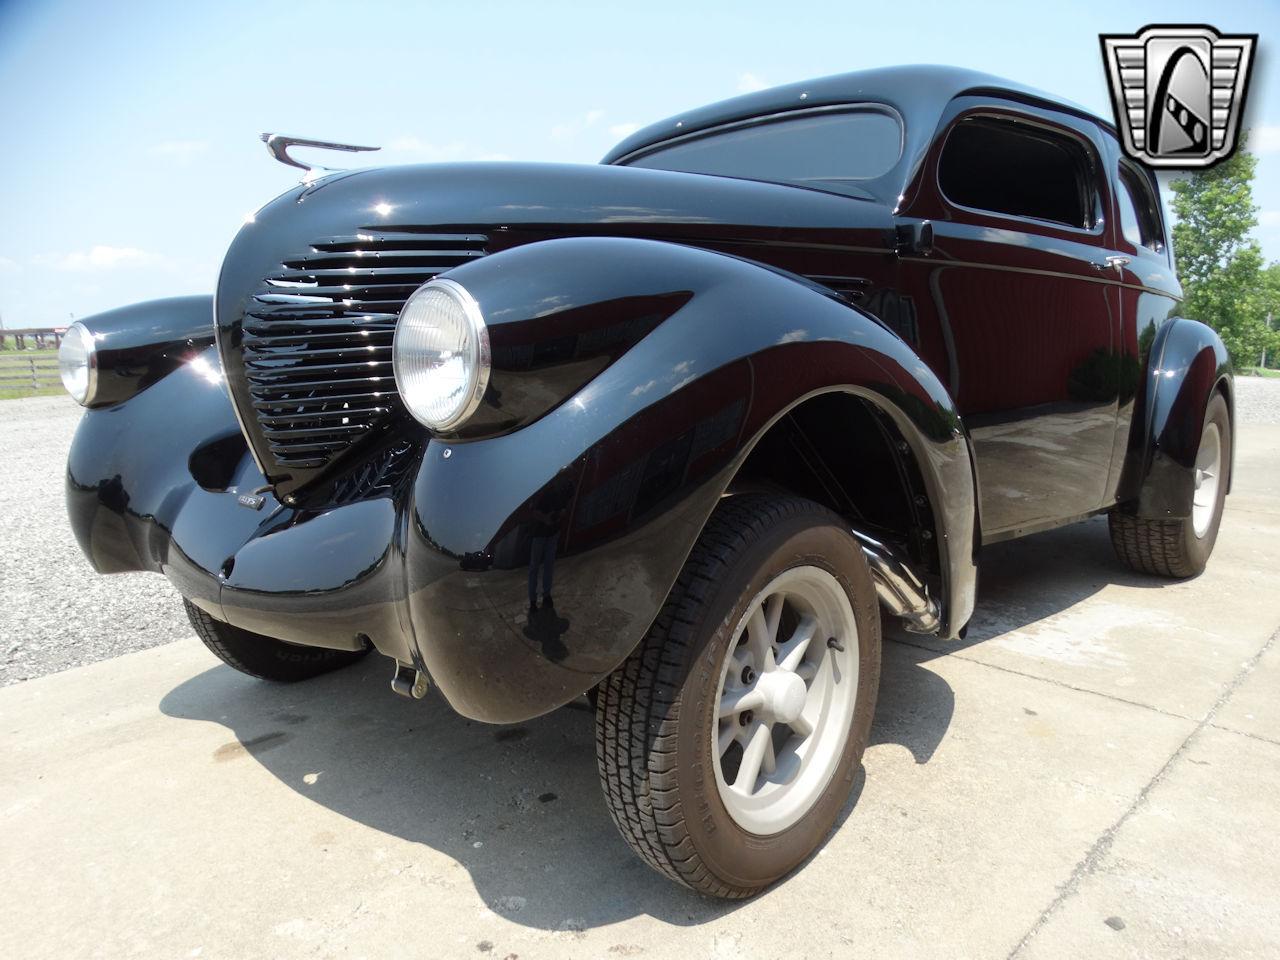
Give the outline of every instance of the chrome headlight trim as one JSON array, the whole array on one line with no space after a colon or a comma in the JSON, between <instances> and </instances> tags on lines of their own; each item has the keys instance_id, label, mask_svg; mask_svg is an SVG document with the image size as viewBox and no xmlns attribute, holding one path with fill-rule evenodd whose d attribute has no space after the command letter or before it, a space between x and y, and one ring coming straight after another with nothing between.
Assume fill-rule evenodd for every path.
<instances>
[{"instance_id":1,"label":"chrome headlight trim","mask_svg":"<svg viewBox=\"0 0 1280 960\"><path fill-rule=\"evenodd\" d=\"M58 352L59 373L63 386L76 402L83 406L91 405L96 395L98 382L98 357L95 342L90 330L77 320L69 326L62 337Z\"/></svg>"},{"instance_id":2,"label":"chrome headlight trim","mask_svg":"<svg viewBox=\"0 0 1280 960\"><path fill-rule=\"evenodd\" d=\"M479 304L466 288L455 281L445 278L435 278L420 286L406 301L401 310L392 345L393 375L403 403L411 415L423 425L436 432L447 432L465 422L477 409L488 386L491 369L491 356L488 330ZM414 371L409 368L410 363L408 338L422 333L411 313L415 303L430 293L440 293L447 297L460 309L468 334L463 361L466 369L465 383L456 406L443 417L432 417L415 404L412 378L433 375L430 371Z\"/></svg>"}]
</instances>

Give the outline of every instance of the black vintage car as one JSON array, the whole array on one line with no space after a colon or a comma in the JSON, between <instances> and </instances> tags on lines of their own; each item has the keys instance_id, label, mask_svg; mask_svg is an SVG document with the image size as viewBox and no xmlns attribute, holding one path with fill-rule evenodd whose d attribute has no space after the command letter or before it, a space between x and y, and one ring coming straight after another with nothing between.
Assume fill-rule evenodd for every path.
<instances>
[{"instance_id":1,"label":"black vintage car","mask_svg":"<svg viewBox=\"0 0 1280 960\"><path fill-rule=\"evenodd\" d=\"M1231 474L1233 382L1222 342L1206 325L1177 315L1180 294L1155 180L1120 154L1113 127L1083 110L1000 79L955 69L916 67L854 73L747 95L658 123L624 140L597 167L506 163L412 166L317 174L265 206L232 243L215 294L125 307L73 325L61 355L68 387L87 408L70 455L66 497L75 535L97 571L162 571L182 593L197 634L230 666L264 680L297 681L351 663L373 648L393 660L393 690L417 698L435 686L459 714L499 724L526 720L587 695L595 702L599 769L608 806L625 839L652 867L700 892L750 895L794 868L821 842L845 802L869 734L877 694L882 612L911 630L956 639L972 616L981 546L1105 512L1122 561L1166 578L1199 574L1213 547Z\"/></svg>"}]
</instances>

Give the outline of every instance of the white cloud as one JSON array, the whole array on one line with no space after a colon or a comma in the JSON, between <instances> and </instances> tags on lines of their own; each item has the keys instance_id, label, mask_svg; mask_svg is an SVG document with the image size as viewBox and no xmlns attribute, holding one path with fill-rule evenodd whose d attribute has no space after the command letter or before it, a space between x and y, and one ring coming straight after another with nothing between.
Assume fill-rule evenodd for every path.
<instances>
[{"instance_id":1,"label":"white cloud","mask_svg":"<svg viewBox=\"0 0 1280 960\"><path fill-rule=\"evenodd\" d=\"M204 140L173 140L159 143L153 146L149 152L158 155L171 157L181 160L189 160L208 151L210 144Z\"/></svg>"},{"instance_id":2,"label":"white cloud","mask_svg":"<svg viewBox=\"0 0 1280 960\"><path fill-rule=\"evenodd\" d=\"M591 109L579 118L557 124L552 127L550 133L552 139L561 141L571 139L581 132L594 126L605 117L606 113L601 109Z\"/></svg>"},{"instance_id":3,"label":"white cloud","mask_svg":"<svg viewBox=\"0 0 1280 960\"><path fill-rule=\"evenodd\" d=\"M1273 227L1280 226L1280 210L1263 210L1258 214L1259 224L1266 227Z\"/></svg>"},{"instance_id":4,"label":"white cloud","mask_svg":"<svg viewBox=\"0 0 1280 960\"><path fill-rule=\"evenodd\" d=\"M463 141L452 141L445 143L427 142L413 135L394 138L384 147L382 153L404 160L410 160L418 162L451 162L481 160L510 160L507 155L488 151Z\"/></svg>"},{"instance_id":5,"label":"white cloud","mask_svg":"<svg viewBox=\"0 0 1280 960\"><path fill-rule=\"evenodd\" d=\"M1263 125L1252 128L1248 142L1249 151L1256 154L1280 153L1280 125Z\"/></svg>"},{"instance_id":6,"label":"white cloud","mask_svg":"<svg viewBox=\"0 0 1280 960\"><path fill-rule=\"evenodd\" d=\"M7 273L18 272L21 268L17 262L6 257L0 256L0 273Z\"/></svg>"},{"instance_id":7,"label":"white cloud","mask_svg":"<svg viewBox=\"0 0 1280 960\"><path fill-rule=\"evenodd\" d=\"M640 129L640 124L636 123L621 123L609 126L609 133L616 138L621 139L629 136Z\"/></svg>"},{"instance_id":8,"label":"white cloud","mask_svg":"<svg viewBox=\"0 0 1280 960\"><path fill-rule=\"evenodd\" d=\"M95 245L86 252L77 251L62 255L46 255L33 258L35 263L61 270L75 272L96 271L153 265L160 263L164 259L159 255L131 247L116 247L105 245Z\"/></svg>"},{"instance_id":9,"label":"white cloud","mask_svg":"<svg viewBox=\"0 0 1280 960\"><path fill-rule=\"evenodd\" d=\"M766 89L771 85L756 75L750 72L745 72L739 76L737 84L738 91L744 93L748 93Z\"/></svg>"}]
</instances>

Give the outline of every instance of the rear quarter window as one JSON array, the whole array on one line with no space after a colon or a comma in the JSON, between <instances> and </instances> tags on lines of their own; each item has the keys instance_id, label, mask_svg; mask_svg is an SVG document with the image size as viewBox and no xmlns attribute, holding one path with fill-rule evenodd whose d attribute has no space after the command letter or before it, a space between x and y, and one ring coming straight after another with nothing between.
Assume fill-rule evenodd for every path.
<instances>
[{"instance_id":1,"label":"rear quarter window","mask_svg":"<svg viewBox=\"0 0 1280 960\"><path fill-rule=\"evenodd\" d=\"M1157 199L1149 178L1141 171L1124 161L1119 168L1117 198L1119 205L1121 231L1124 238L1136 247L1144 247L1159 253L1164 247L1163 228Z\"/></svg>"}]
</instances>

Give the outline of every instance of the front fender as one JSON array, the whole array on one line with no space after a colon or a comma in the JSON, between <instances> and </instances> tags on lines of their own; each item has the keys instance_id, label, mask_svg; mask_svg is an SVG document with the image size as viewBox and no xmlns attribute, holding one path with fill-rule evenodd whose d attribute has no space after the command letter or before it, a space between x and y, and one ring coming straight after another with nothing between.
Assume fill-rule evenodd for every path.
<instances>
[{"instance_id":1,"label":"front fender","mask_svg":"<svg viewBox=\"0 0 1280 960\"><path fill-rule=\"evenodd\" d=\"M1129 444L1117 498L1125 509L1145 518L1181 518L1191 515L1195 483L1195 460L1201 437L1207 405L1215 391L1221 389L1229 405L1233 435L1235 430L1233 376L1227 349L1216 332L1201 322L1179 317L1162 326L1150 351L1144 386L1133 420ZM1234 437L1231 447L1234 460Z\"/></svg>"},{"instance_id":2,"label":"front fender","mask_svg":"<svg viewBox=\"0 0 1280 960\"><path fill-rule=\"evenodd\" d=\"M182 595L215 617L248 630L300 644L350 650L371 642L396 659L410 659L399 617L403 567L396 545L397 502L387 493L326 510L294 510L279 502L251 457L231 405L216 349L210 346L136 394L113 405L84 412L67 457L66 498L70 525L84 554L98 573L149 571L164 573Z\"/></svg>"},{"instance_id":3,"label":"front fender","mask_svg":"<svg viewBox=\"0 0 1280 960\"><path fill-rule=\"evenodd\" d=\"M406 541L408 618L420 659L456 709L478 719L508 723L545 712L586 691L626 658L654 619L710 513L755 444L779 418L809 397L837 390L863 397L893 419L919 465L933 507L942 571L944 636L954 636L973 612L975 500L970 452L958 415L944 387L909 347L876 320L806 282L744 260L665 242L581 237L523 246L450 271L498 324L522 325L530 343L541 325L559 322L567 310L607 326L612 302L667 304L672 308L631 348L521 429L469 442L431 441L416 480ZM532 541L549 515L561 515L554 536L554 609L529 617L527 587Z\"/></svg>"},{"instance_id":4,"label":"front fender","mask_svg":"<svg viewBox=\"0 0 1280 960\"><path fill-rule=\"evenodd\" d=\"M203 352L214 340L212 297L196 295L149 301L102 312L79 322L89 330L95 344L96 388L89 402L90 407L103 407L122 402L155 384Z\"/></svg>"}]
</instances>

